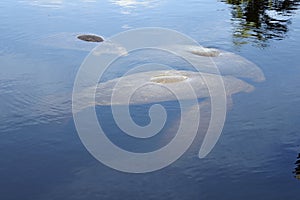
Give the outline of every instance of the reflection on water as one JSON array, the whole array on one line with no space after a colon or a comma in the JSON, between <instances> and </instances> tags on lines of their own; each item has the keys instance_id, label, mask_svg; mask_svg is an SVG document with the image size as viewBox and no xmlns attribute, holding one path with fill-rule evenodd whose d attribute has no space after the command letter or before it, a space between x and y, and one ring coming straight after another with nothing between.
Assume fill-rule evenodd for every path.
<instances>
[{"instance_id":1,"label":"reflection on water","mask_svg":"<svg viewBox=\"0 0 300 200\"><path fill-rule=\"evenodd\" d=\"M228 4L211 0L195 1L161 1L147 0L152 3L127 6L118 5L111 0L104 1L96 0L0 0L0 36L0 136L0 199L72 200L93 199L169 199L176 200L205 199L273 199L300 199L299 181L294 177L300 177L300 158L296 159L299 153L300 135L300 99L299 58L300 17L293 14L294 9L285 9L287 13L282 13L265 5L266 11L261 10L257 16L262 17L264 12L270 14L277 14L276 18L291 18L292 24L288 22L280 22L288 27L288 37L270 37L267 48L257 49L251 46L253 41L266 43L255 36L252 30L271 33L275 28L267 29L264 18L257 18L260 23L257 29L246 16L246 9L251 8L246 0ZM93 46L76 39L76 33L94 33L102 36L106 39L122 30L123 25L136 28L151 26L171 28L187 34L205 46L221 49L221 57L211 57L215 61L221 63L223 75L232 75L253 85L256 89L250 93L238 93L233 96L234 106L229 110L222 136L211 154L204 159L199 159L197 155L203 139L202 134L185 154L171 166L153 173L136 175L120 173L106 167L97 161L89 154L81 143L72 120L71 105L73 84L80 64ZM175 134L162 134L147 143L123 136L123 132L115 126L109 106L97 106L96 111L106 130L110 132L109 138L126 149L138 152L149 151L166 145ZM168 64L176 70L182 70L188 67L184 60L163 54L147 56L141 52L133 52L143 58L142 62L162 61L161 64ZM170 117L166 127L170 133L178 128L180 113L173 102L166 102L167 110ZM250 43L241 47L241 51L237 52L232 43L232 30L240 27L249 28L251 36L235 38L239 41L243 40ZM145 125L150 122L147 107L138 105L132 107L133 120L138 124ZM107 79L121 75L127 70L125 61L117 60L107 73ZM266 81L259 83L254 82L259 76L253 76L257 70L240 60L240 54L261 67L266 77ZM187 46L177 51L188 50L202 68L209 58L199 60L199 52ZM229 6L242 9L240 18L235 17L230 27L231 13L226 10ZM204 118L211 108L207 105L199 116ZM232 64L235 59L242 62L243 68ZM204 132L210 120L203 119L203 128ZM280 45L271 41L281 38ZM120 12L130 11L131 15L125 15ZM118 70L117 64L123 66L122 71ZM146 0L134 0L141 3ZM139 62L130 62L137 66Z\"/></svg>"},{"instance_id":2,"label":"reflection on water","mask_svg":"<svg viewBox=\"0 0 300 200\"><path fill-rule=\"evenodd\" d=\"M237 45L247 44L249 40L262 47L267 46L267 41L270 39L275 39L279 40L284 38L286 34L289 29L288 27L291 22L291 18L292 16L298 8L300 1L298 0L224 0L227 4L231 4L232 12L232 20L234 27L234 43Z\"/></svg>"},{"instance_id":3,"label":"reflection on water","mask_svg":"<svg viewBox=\"0 0 300 200\"><path fill-rule=\"evenodd\" d=\"M22 2L35 6L51 8L61 8L65 5L67 4L71 4L72 2L73 1L57 0L20 0L20 2ZM79 0L79 4L80 2L87 3L92 2L96 2L96 0Z\"/></svg>"},{"instance_id":4,"label":"reflection on water","mask_svg":"<svg viewBox=\"0 0 300 200\"><path fill-rule=\"evenodd\" d=\"M155 0L110 0L111 3L117 5L121 7L121 13L124 14L132 14L137 8L142 7L147 8L151 8L156 7L159 1Z\"/></svg>"},{"instance_id":5,"label":"reflection on water","mask_svg":"<svg viewBox=\"0 0 300 200\"><path fill-rule=\"evenodd\" d=\"M296 166L295 170L292 172L295 174L295 178L296 178L300 180L300 154L299 152L297 159L296 163L295 161Z\"/></svg>"},{"instance_id":6,"label":"reflection on water","mask_svg":"<svg viewBox=\"0 0 300 200\"><path fill-rule=\"evenodd\" d=\"M34 0L26 0L22 1L19 2L23 2L28 3L31 5L45 7L56 8L60 8L62 6L63 2L63 0L42 0L38 1Z\"/></svg>"},{"instance_id":7,"label":"reflection on water","mask_svg":"<svg viewBox=\"0 0 300 200\"><path fill-rule=\"evenodd\" d=\"M152 0L141 1L131 0L111 0L112 3L118 5L122 7L134 7L141 6L150 7L153 2L156 2Z\"/></svg>"}]
</instances>

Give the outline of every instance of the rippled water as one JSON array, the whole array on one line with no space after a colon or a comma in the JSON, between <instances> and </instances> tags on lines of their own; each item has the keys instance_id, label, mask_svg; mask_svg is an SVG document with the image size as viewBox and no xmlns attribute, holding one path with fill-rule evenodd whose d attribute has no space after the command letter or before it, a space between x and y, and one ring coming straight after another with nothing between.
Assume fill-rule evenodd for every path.
<instances>
[{"instance_id":1,"label":"rippled water","mask_svg":"<svg viewBox=\"0 0 300 200\"><path fill-rule=\"evenodd\" d=\"M199 199L297 199L300 193L299 182L293 172L297 166L295 162L300 151L300 105L300 64L299 49L300 26L299 1L183 1L157 0L141 1L112 0L108 1L84 0L28 0L16 1L2 0L0 4L0 69L0 178L0 199ZM54 35L66 35L74 33L96 33L106 38L125 30L146 26L154 26L174 29L190 36L204 46L218 48L238 54L252 61L262 69L267 81L260 83L253 83L256 89L251 93L241 93L234 96L232 109L228 112L223 134L212 152L205 159L198 159L199 144L195 142L186 154L170 166L159 171L147 174L126 174L108 168L97 161L89 154L79 140L74 125L71 112L71 94L76 72L89 51L74 48L61 36L58 44L49 44ZM115 135L117 131L105 107L98 110L104 115L104 122L111 131L113 139L118 140ZM138 151L141 146L125 140L127 148ZM136 122L144 125L147 121L141 120ZM134 110L140 110L138 105ZM175 118L177 114L172 111Z\"/></svg>"}]
</instances>

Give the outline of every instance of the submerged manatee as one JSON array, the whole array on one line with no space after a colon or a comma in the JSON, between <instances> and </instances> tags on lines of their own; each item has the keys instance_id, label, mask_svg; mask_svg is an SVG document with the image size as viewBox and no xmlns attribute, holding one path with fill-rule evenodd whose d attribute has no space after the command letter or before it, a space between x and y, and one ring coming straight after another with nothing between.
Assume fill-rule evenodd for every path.
<instances>
[{"instance_id":1,"label":"submerged manatee","mask_svg":"<svg viewBox=\"0 0 300 200\"><path fill-rule=\"evenodd\" d=\"M77 102L73 102L79 110L94 105L119 105L138 104L142 104L178 100L188 100L194 97L193 95L187 92L187 87L191 86L195 94L198 99L210 97L210 94L208 90L208 85L215 89L219 87L216 83L218 79L222 78L225 88L226 95L229 99L232 94L240 92L250 92L255 88L247 83L241 80L231 76L223 76L212 74L178 70L159 70L157 71L141 72L128 75L100 83L95 87L91 88L87 88L77 94L75 94L78 100ZM95 100L91 99L87 100L88 96L96 89ZM88 105L82 105L82 102L88 102ZM112 100L112 95L116 95L114 99Z\"/></svg>"},{"instance_id":2,"label":"submerged manatee","mask_svg":"<svg viewBox=\"0 0 300 200\"><path fill-rule=\"evenodd\" d=\"M98 45L97 43L89 42L84 41L80 39L77 38L82 35L86 35L89 33L68 33L62 32L64 33L58 33L53 35L47 36L39 40L39 43L43 45L52 47L56 48L67 49L77 50L86 51L90 51Z\"/></svg>"},{"instance_id":3,"label":"submerged manatee","mask_svg":"<svg viewBox=\"0 0 300 200\"><path fill-rule=\"evenodd\" d=\"M219 56L221 52L220 51L220 50L213 48L209 48L198 46L200 47L192 46L185 46L186 50L191 53L196 55L208 57L215 57Z\"/></svg>"},{"instance_id":4,"label":"submerged manatee","mask_svg":"<svg viewBox=\"0 0 300 200\"><path fill-rule=\"evenodd\" d=\"M52 35L43 38L38 41L41 45L46 46L53 47L51 48L66 49L82 51L90 52L91 51L100 44L105 48L101 48L102 52L97 52L97 48L93 52L94 54L101 53L110 53L120 55L126 55L127 53L126 49L116 43L111 42L108 40L104 40L103 37L88 33L60 33ZM105 49L105 52L102 51Z\"/></svg>"},{"instance_id":5,"label":"submerged manatee","mask_svg":"<svg viewBox=\"0 0 300 200\"><path fill-rule=\"evenodd\" d=\"M221 132L223 125L222 120L225 120L226 112L226 104L231 103L231 96L236 93L241 92L251 92L255 87L241 80L234 77L180 70L158 70L156 71L140 72L127 75L104 82L100 83L93 87L83 89L77 93L73 93L73 114L76 118L77 114L89 112L89 108L96 105L105 106L112 106L112 110L115 110L114 120L126 133L134 137L138 137L145 138L150 137L163 127L162 123L164 114L151 114L151 123L147 127L152 131L141 131L141 128L134 123L131 119L128 105L156 103L179 100L181 112L181 119L192 119L190 120L183 120L184 126L190 128L184 131L186 136L192 136L196 132L202 133L203 129L208 130L206 134L199 152L199 157L204 157L208 154L215 144ZM210 113L204 113L206 119L211 118L211 120L205 120L203 126L203 117L200 121L198 117L200 109L205 111L209 106L211 101L215 102L222 101L215 104ZM188 141L192 137L182 137L181 141ZM89 119L90 115L83 114L84 118ZM220 79L224 86L220 88ZM181 107L182 101L185 106Z\"/></svg>"},{"instance_id":6,"label":"submerged manatee","mask_svg":"<svg viewBox=\"0 0 300 200\"><path fill-rule=\"evenodd\" d=\"M229 52L213 48L207 48L202 46L188 45L175 45L171 46L163 47L170 51L183 56L183 57L188 58L188 60L202 72L218 74L219 73L222 75L231 75L236 77L249 79L256 82L261 82L265 80L264 74L263 74L262 70L253 63L246 59L236 54ZM218 71L214 68L217 67Z\"/></svg>"}]
</instances>

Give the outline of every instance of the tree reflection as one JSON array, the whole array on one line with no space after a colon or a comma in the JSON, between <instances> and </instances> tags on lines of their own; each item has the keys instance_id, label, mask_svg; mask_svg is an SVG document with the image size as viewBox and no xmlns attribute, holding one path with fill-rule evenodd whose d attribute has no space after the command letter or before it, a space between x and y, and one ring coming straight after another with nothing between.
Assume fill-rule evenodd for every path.
<instances>
[{"instance_id":1,"label":"tree reflection","mask_svg":"<svg viewBox=\"0 0 300 200\"><path fill-rule=\"evenodd\" d=\"M298 8L300 4L300 0L221 0L224 2L231 5L232 11L232 22L235 28L233 36L234 36L234 42L237 46L248 42L249 41L254 42L260 46L266 46L269 39L274 39L279 40L284 38L288 30L288 26L291 22L291 17Z\"/></svg>"},{"instance_id":2,"label":"tree reflection","mask_svg":"<svg viewBox=\"0 0 300 200\"><path fill-rule=\"evenodd\" d=\"M296 178L300 180L300 154L299 152L297 159L296 163L295 161L296 166L295 170L292 172L295 174L295 178Z\"/></svg>"}]
</instances>

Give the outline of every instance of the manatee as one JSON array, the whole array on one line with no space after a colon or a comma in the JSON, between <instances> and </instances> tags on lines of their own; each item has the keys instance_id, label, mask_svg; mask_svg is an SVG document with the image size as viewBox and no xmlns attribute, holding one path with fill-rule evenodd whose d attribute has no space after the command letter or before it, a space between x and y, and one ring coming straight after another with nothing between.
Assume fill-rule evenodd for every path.
<instances>
[{"instance_id":1,"label":"manatee","mask_svg":"<svg viewBox=\"0 0 300 200\"><path fill-rule=\"evenodd\" d=\"M246 59L236 54L222 50L214 48L209 48L201 46L191 45L175 45L171 46L161 47L182 56L192 62L193 65L198 68L198 70L202 72L218 74L225 75L231 75L236 77L243 78L256 82L261 82L265 80L264 74L263 74L262 70L253 63Z\"/></svg>"},{"instance_id":2,"label":"manatee","mask_svg":"<svg viewBox=\"0 0 300 200\"><path fill-rule=\"evenodd\" d=\"M230 98L232 94L240 92L250 92L255 88L244 81L231 76L226 76L182 70L158 70L156 71L140 72L123 76L123 77L112 79L105 82L98 83L95 87L86 88L81 91L75 95L77 100L75 103L75 107L80 110L90 106L99 105L107 106L114 105L142 104L178 100L188 100L193 98L193 94L187 92L188 85L190 84L195 94L198 99L206 98L210 97L207 85L211 85L211 88L216 89L219 87L217 79L222 79L225 87L227 97ZM89 99L90 94L96 90L95 99ZM129 94L133 94L128 103L128 97ZM116 98L112 100L113 93L116 94ZM84 102L88 104L85 105L81 104Z\"/></svg>"},{"instance_id":3,"label":"manatee","mask_svg":"<svg viewBox=\"0 0 300 200\"><path fill-rule=\"evenodd\" d=\"M184 47L187 51L191 53L199 56L212 57L216 57L220 55L221 53L221 51L217 49L213 48L209 48L198 46L200 47L192 46L184 46Z\"/></svg>"},{"instance_id":4,"label":"manatee","mask_svg":"<svg viewBox=\"0 0 300 200\"><path fill-rule=\"evenodd\" d=\"M91 33L70 33L62 32L64 33L60 33L44 37L38 40L38 43L44 46L48 46L53 48L75 50L89 52L91 51L100 44L105 48L101 48L102 53L110 53L120 55L126 55L127 53L126 49L116 43L111 42L108 40L106 40L101 36ZM95 54L99 53L96 48L93 52ZM105 49L105 52L103 52L103 49Z\"/></svg>"},{"instance_id":5,"label":"manatee","mask_svg":"<svg viewBox=\"0 0 300 200\"><path fill-rule=\"evenodd\" d=\"M119 127L128 134L134 137L144 138L151 137L163 127L162 121L165 114L161 114L154 111L155 115L150 109L151 123L147 127L147 131L141 131L141 127L135 125L130 118L129 108L128 105L134 105L165 102L178 100L180 103L184 102L182 107L180 106L182 112L181 115L184 119L192 119L190 120L183 120L186 126L191 128L185 131L185 136L192 136L197 126L196 132L203 133L203 128L207 130L207 133L203 139L203 142L199 152L199 157L205 157L212 149L221 133L223 125L222 121L225 120L226 112L226 103L231 102L231 96L236 93L243 92L250 92L255 88L244 81L231 76L226 76L182 70L156 70L158 71L138 72L103 82L98 83L97 86L85 88L81 91L73 93L73 103L72 107L74 119L83 111L83 119L88 119L92 116L88 114L91 106L112 106L112 111L115 110L114 118ZM212 121L206 119L204 126L199 123L203 120L198 120L197 116L200 110L207 110L211 102L221 102L213 107L211 112L205 113L206 118L211 117ZM225 87L220 87L220 79L223 83ZM191 139L184 136L181 141ZM215 90L215 94L210 92ZM158 109L155 106L154 110Z\"/></svg>"},{"instance_id":6,"label":"manatee","mask_svg":"<svg viewBox=\"0 0 300 200\"><path fill-rule=\"evenodd\" d=\"M90 35L92 34L84 33L70 33L62 32L64 33L59 33L41 38L38 42L43 45L45 46L49 46L54 48L63 49L77 50L84 51L90 51L98 45L98 43L88 42L87 42L77 38L80 36L85 35Z\"/></svg>"}]
</instances>

